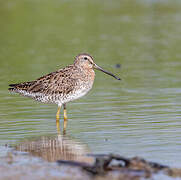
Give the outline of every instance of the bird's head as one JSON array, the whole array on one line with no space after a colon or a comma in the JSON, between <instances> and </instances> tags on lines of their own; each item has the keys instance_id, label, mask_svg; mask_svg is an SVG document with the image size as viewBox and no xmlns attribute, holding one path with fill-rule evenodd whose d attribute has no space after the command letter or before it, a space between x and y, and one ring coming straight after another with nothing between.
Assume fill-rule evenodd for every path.
<instances>
[{"instance_id":1,"label":"bird's head","mask_svg":"<svg viewBox=\"0 0 181 180\"><path fill-rule=\"evenodd\" d=\"M92 56L86 53L81 53L83 54L78 54L80 55L76 56L74 63L76 66L81 67L84 69L96 69L105 73L113 77L118 80L122 80L121 79L117 77L113 74L112 73L105 70L96 64L94 63L93 58Z\"/></svg>"}]
</instances>

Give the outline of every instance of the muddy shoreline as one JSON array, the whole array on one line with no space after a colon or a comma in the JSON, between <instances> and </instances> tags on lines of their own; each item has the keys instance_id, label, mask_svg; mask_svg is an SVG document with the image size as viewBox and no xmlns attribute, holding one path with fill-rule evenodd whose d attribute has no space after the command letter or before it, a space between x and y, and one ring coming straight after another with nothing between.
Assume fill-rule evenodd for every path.
<instances>
[{"instance_id":1,"label":"muddy shoreline","mask_svg":"<svg viewBox=\"0 0 181 180\"><path fill-rule=\"evenodd\" d=\"M98 179L128 180L151 179L159 179L159 176L164 176L166 180L167 177L171 178L181 178L181 169L169 167L155 162L151 162L146 160L139 157L128 158L117 154L91 154L88 149L85 145L63 136L49 137L44 136L37 139L29 140L24 141L13 147L5 146L2 148L6 149L6 155L0 157L0 179L60 179L77 179L81 180Z\"/></svg>"}]
</instances>

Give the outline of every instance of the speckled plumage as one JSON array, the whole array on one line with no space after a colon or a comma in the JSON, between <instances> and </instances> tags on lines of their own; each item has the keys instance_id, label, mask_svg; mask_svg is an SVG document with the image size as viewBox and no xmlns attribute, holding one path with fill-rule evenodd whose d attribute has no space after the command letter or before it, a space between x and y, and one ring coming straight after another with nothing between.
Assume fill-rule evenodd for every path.
<instances>
[{"instance_id":1,"label":"speckled plumage","mask_svg":"<svg viewBox=\"0 0 181 180\"><path fill-rule=\"evenodd\" d=\"M65 105L67 102L72 101L83 96L84 95L91 89L94 81L95 75L94 69L97 69L106 73L110 75L119 80L121 80L114 75L104 70L100 67L95 64L92 57L88 54L85 53L77 55L73 64L41 77L36 80L29 82L25 82L17 84L12 84L8 85L10 86L9 90L20 94L24 96L30 97L38 101L45 103L54 103L58 104L59 108L63 103Z\"/></svg>"},{"instance_id":2,"label":"speckled plumage","mask_svg":"<svg viewBox=\"0 0 181 180\"><path fill-rule=\"evenodd\" d=\"M28 97L30 97L38 101L46 103L50 103L63 104L78 98L86 94L92 87L95 75L94 69L84 68L81 66L75 61L73 65L70 65L64 68L51 73L41 77L34 81L21 83L19 84L11 84L9 85L13 88L9 88L10 91L13 91Z\"/></svg>"}]
</instances>

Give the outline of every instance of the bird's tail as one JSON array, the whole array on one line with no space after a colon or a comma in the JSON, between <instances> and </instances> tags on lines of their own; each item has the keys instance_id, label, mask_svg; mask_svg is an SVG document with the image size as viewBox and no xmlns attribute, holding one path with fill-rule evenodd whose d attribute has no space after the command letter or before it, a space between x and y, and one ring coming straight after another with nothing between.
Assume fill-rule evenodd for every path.
<instances>
[{"instance_id":1,"label":"bird's tail","mask_svg":"<svg viewBox=\"0 0 181 180\"><path fill-rule=\"evenodd\" d=\"M20 94L23 92L27 91L29 87L33 84L33 80L32 82L28 82L13 84L9 84L10 88L7 89L11 92L21 93Z\"/></svg>"}]
</instances>

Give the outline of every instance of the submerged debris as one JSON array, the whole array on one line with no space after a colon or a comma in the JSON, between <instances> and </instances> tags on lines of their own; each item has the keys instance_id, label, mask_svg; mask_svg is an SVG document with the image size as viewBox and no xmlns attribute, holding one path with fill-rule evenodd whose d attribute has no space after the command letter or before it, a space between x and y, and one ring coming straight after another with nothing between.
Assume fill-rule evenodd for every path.
<instances>
[{"instance_id":1,"label":"submerged debris","mask_svg":"<svg viewBox=\"0 0 181 180\"><path fill-rule=\"evenodd\" d=\"M115 64L115 68L121 68L121 64Z\"/></svg>"},{"instance_id":2,"label":"submerged debris","mask_svg":"<svg viewBox=\"0 0 181 180\"><path fill-rule=\"evenodd\" d=\"M150 162L138 157L130 158L126 158L119 155L111 154L108 155L105 154L101 155L90 155L94 157L95 157L95 161L93 164L83 163L71 161L58 160L57 163L60 165L68 165L74 167L80 167L81 169L94 176L103 176L105 177L111 173L112 175L116 173L117 175L119 174L119 179L123 180L120 177L124 177L124 180L129 179L135 179L146 178L144 179L150 178L154 175L158 173L162 173L172 177L181 177L181 169L177 169L171 168L167 166L159 164L154 162Z\"/></svg>"}]
</instances>

